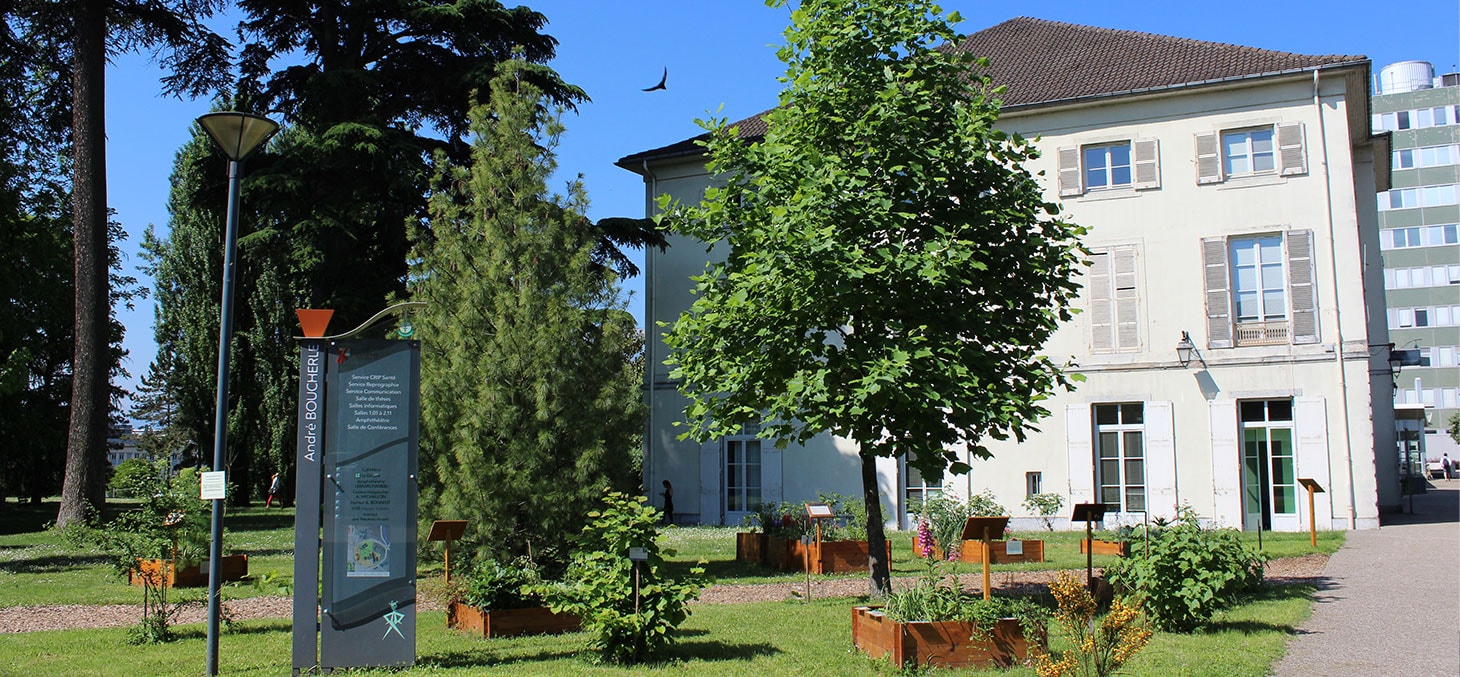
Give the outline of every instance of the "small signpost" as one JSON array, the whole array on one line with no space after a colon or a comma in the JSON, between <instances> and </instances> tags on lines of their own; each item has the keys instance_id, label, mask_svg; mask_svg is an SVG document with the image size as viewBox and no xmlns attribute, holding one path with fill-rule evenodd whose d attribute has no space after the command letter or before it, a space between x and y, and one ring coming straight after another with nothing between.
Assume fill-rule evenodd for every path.
<instances>
[{"instance_id":1,"label":"small signpost","mask_svg":"<svg viewBox=\"0 0 1460 677\"><path fill-rule=\"evenodd\" d=\"M428 534L428 541L444 541L445 545L444 561L445 577L445 583L450 584L451 563L450 552L451 542L460 539L464 533L467 524L467 520L434 520Z\"/></svg>"},{"instance_id":2,"label":"small signpost","mask_svg":"<svg viewBox=\"0 0 1460 677\"><path fill-rule=\"evenodd\" d=\"M1093 522L1103 521L1107 506L1102 503L1082 503L1074 505L1072 516L1072 522L1084 521L1086 526L1087 556L1087 586L1093 593Z\"/></svg>"},{"instance_id":3,"label":"small signpost","mask_svg":"<svg viewBox=\"0 0 1460 677\"><path fill-rule=\"evenodd\" d=\"M821 519L835 519L835 514L830 505L825 503L805 503L809 523L815 524L815 550L820 558L822 539ZM802 549L805 554L804 566L808 573L807 583L809 591L811 549L806 547Z\"/></svg>"},{"instance_id":4,"label":"small signpost","mask_svg":"<svg viewBox=\"0 0 1460 677\"><path fill-rule=\"evenodd\" d=\"M803 560L803 568L805 572L805 599L809 603L811 599L811 573L810 558L809 554L813 537L809 534L803 534L800 540L802 544Z\"/></svg>"},{"instance_id":5,"label":"small signpost","mask_svg":"<svg viewBox=\"0 0 1460 677\"><path fill-rule=\"evenodd\" d=\"M1002 533L1006 527L1009 519L1008 515L995 517L968 517L965 524L960 538L965 541L978 539L981 543L982 563L983 568L982 572L983 598L987 601L991 596L990 562L991 556L991 534Z\"/></svg>"},{"instance_id":6,"label":"small signpost","mask_svg":"<svg viewBox=\"0 0 1460 677\"><path fill-rule=\"evenodd\" d=\"M1316 528L1315 493L1324 493L1324 488L1313 479L1309 478L1298 478L1298 482L1307 490L1309 520L1310 522L1310 542L1312 547L1316 548Z\"/></svg>"},{"instance_id":7,"label":"small signpost","mask_svg":"<svg viewBox=\"0 0 1460 677\"><path fill-rule=\"evenodd\" d=\"M641 547L630 547L629 552L629 558L632 563L634 575L634 585L635 615L637 616L639 612L640 600L640 563L648 560L647 548Z\"/></svg>"}]
</instances>

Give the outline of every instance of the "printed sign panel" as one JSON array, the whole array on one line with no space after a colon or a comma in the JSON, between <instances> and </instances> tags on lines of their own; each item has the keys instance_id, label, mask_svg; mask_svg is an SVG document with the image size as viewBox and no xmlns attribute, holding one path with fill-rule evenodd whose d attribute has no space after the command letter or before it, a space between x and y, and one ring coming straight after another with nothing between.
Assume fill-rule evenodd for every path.
<instances>
[{"instance_id":1,"label":"printed sign panel","mask_svg":"<svg viewBox=\"0 0 1460 677\"><path fill-rule=\"evenodd\" d=\"M297 436L295 503L294 579L296 583L293 604L292 660L295 673L313 669L318 663L319 602L314 585L303 582L319 581L320 563L320 519L326 375L326 344L321 340L306 339L300 343L300 379Z\"/></svg>"},{"instance_id":2,"label":"printed sign panel","mask_svg":"<svg viewBox=\"0 0 1460 677\"><path fill-rule=\"evenodd\" d=\"M377 341L332 342L329 349L325 448L323 582L320 667L403 666L415 663L415 595L419 386L419 344L414 341Z\"/></svg>"}]
</instances>

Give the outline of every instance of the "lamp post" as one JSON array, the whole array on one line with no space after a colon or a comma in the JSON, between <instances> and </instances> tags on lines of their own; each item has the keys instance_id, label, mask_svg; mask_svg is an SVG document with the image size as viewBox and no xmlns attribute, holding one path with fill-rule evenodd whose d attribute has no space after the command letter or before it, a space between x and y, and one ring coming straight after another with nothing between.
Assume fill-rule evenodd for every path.
<instances>
[{"instance_id":1,"label":"lamp post","mask_svg":"<svg viewBox=\"0 0 1460 677\"><path fill-rule=\"evenodd\" d=\"M280 126L267 118L232 111L208 113L198 118L197 123L208 133L215 145L229 159L229 192L226 215L216 395L213 471L223 471L225 462L229 354L232 334L232 307L234 291L235 259L242 160L264 144ZM212 504L207 631L207 675L218 675L218 650L224 499L213 499Z\"/></svg>"}]
</instances>

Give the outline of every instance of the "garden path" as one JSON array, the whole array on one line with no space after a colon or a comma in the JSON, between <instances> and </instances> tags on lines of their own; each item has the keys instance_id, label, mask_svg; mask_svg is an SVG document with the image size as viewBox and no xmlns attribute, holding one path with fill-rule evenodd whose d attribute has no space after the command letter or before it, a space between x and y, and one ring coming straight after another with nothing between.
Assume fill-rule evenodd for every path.
<instances>
[{"instance_id":1,"label":"garden path","mask_svg":"<svg viewBox=\"0 0 1460 677\"><path fill-rule=\"evenodd\" d=\"M1460 675L1460 528L1460 480L1436 480L1425 494L1415 495L1408 513L1383 516L1381 529L1349 532L1345 544L1328 561L1311 618L1300 626L1285 655L1275 667L1277 677L1425 675Z\"/></svg>"}]
</instances>

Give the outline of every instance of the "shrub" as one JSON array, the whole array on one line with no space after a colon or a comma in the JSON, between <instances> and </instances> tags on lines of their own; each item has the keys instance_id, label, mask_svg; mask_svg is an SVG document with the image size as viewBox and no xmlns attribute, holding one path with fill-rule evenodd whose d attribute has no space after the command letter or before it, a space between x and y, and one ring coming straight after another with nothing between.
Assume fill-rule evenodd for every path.
<instances>
[{"instance_id":1,"label":"shrub","mask_svg":"<svg viewBox=\"0 0 1460 677\"><path fill-rule=\"evenodd\" d=\"M1157 628L1168 631L1188 632L1205 624L1219 610L1235 603L1240 594L1258 585L1262 579L1262 566L1266 556L1241 542L1238 532L1231 529L1207 529L1202 527L1189 507L1183 507L1176 521L1150 529L1150 556L1138 552L1106 569L1106 575L1117 591L1128 595L1146 611Z\"/></svg>"},{"instance_id":2,"label":"shrub","mask_svg":"<svg viewBox=\"0 0 1460 677\"><path fill-rule=\"evenodd\" d=\"M967 595L960 590L953 575L945 573L940 562L930 559L925 573L911 587L888 594L883 610L891 619L900 622L931 621L959 621L971 623L974 628L973 639L982 641L988 638L997 621L1004 618L1013 618L1019 621L1026 637L1036 641L1044 639L1050 614L1048 609L1029 599L1016 597L994 596L986 600L979 596Z\"/></svg>"},{"instance_id":3,"label":"shrub","mask_svg":"<svg viewBox=\"0 0 1460 677\"><path fill-rule=\"evenodd\" d=\"M142 497L148 486L155 483L154 475L159 469L145 459L137 458L131 458L119 464L108 483L108 488L114 496L125 497Z\"/></svg>"},{"instance_id":4,"label":"shrub","mask_svg":"<svg viewBox=\"0 0 1460 677\"><path fill-rule=\"evenodd\" d=\"M823 520L823 540L830 541L846 540L853 541L867 541L866 514L866 506L864 501L852 498L833 492L826 492L818 495L818 501L829 505L836 517L832 520Z\"/></svg>"},{"instance_id":5,"label":"shrub","mask_svg":"<svg viewBox=\"0 0 1460 677\"><path fill-rule=\"evenodd\" d=\"M917 511L923 521L927 522L934 542L944 548L948 557L952 559L956 558L961 544L961 534L969 514L968 507L955 496L939 493L928 498L919 506Z\"/></svg>"},{"instance_id":6,"label":"shrub","mask_svg":"<svg viewBox=\"0 0 1460 677\"><path fill-rule=\"evenodd\" d=\"M563 581L529 586L529 591L541 596L553 611L575 614L582 619L584 629L593 636L589 646L610 662L635 663L648 659L674 641L676 628L690 615L688 604L708 582L701 567L693 567L687 576L679 581L666 576L664 557L676 554L670 549L661 550L658 544L659 512L648 505L646 499L611 491L605 497L605 509L588 513L590 520L582 532ZM647 559L636 564L628 559L632 548L642 548Z\"/></svg>"},{"instance_id":7,"label":"shrub","mask_svg":"<svg viewBox=\"0 0 1460 677\"><path fill-rule=\"evenodd\" d=\"M1115 600L1109 613L1095 623L1097 603L1083 583L1067 572L1060 572L1050 589L1059 607L1053 618L1064 628L1072 648L1064 652L1059 661L1038 646L1032 646L1031 651L1039 677L1057 677L1065 674L1102 677L1113 674L1148 643L1152 633L1137 622L1140 616L1139 607L1127 605L1123 600Z\"/></svg>"},{"instance_id":8,"label":"shrub","mask_svg":"<svg viewBox=\"0 0 1460 677\"><path fill-rule=\"evenodd\" d=\"M517 609L543 606L543 600L531 591L531 587L542 582L537 568L532 561L525 558L518 558L505 565L493 558L479 561L458 593L461 602L484 610Z\"/></svg>"},{"instance_id":9,"label":"shrub","mask_svg":"<svg viewBox=\"0 0 1460 677\"><path fill-rule=\"evenodd\" d=\"M1054 493L1041 493L1028 496L1022 504L1025 509L1038 514L1047 530L1053 531L1053 521L1058 512L1064 506L1064 500L1061 495Z\"/></svg>"},{"instance_id":10,"label":"shrub","mask_svg":"<svg viewBox=\"0 0 1460 677\"><path fill-rule=\"evenodd\" d=\"M971 496L967 502L968 516L1003 516L1009 514L1008 510L995 500L995 496L991 490L986 489L979 494Z\"/></svg>"}]
</instances>

